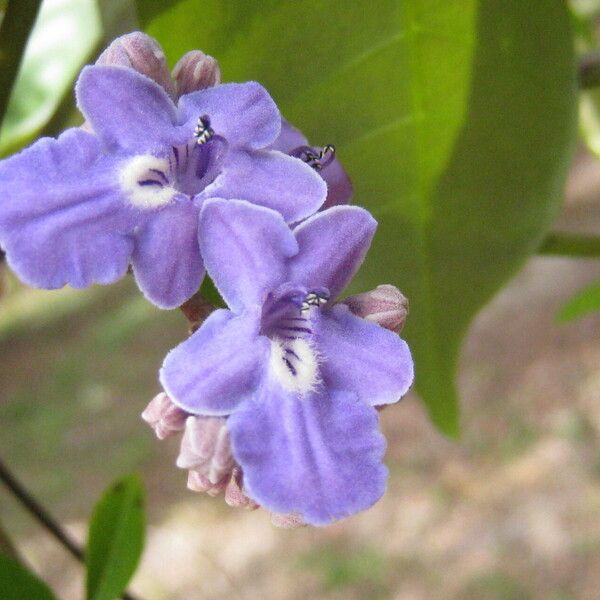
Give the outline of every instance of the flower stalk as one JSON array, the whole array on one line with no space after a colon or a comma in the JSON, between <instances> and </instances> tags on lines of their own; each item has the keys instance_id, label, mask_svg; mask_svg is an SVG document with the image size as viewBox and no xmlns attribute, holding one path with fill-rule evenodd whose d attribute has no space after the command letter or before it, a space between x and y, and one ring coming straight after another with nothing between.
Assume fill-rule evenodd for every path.
<instances>
[{"instance_id":1,"label":"flower stalk","mask_svg":"<svg viewBox=\"0 0 600 600\"><path fill-rule=\"evenodd\" d=\"M0 480L17 500L74 558L85 564L85 553L83 549L63 528L41 504L25 487L16 477L0 458ZM124 600L136 600L136 597L128 593L125 593L120 597Z\"/></svg>"}]
</instances>

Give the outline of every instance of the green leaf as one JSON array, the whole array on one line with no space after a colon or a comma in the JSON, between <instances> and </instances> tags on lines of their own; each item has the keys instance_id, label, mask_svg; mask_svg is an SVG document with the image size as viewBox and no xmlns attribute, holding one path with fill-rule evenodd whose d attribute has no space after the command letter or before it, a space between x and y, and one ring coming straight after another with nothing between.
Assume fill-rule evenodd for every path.
<instances>
[{"instance_id":1,"label":"green leaf","mask_svg":"<svg viewBox=\"0 0 600 600\"><path fill-rule=\"evenodd\" d=\"M200 293L204 300L205 300L214 306L218 308L225 308L226 305L215 285L211 278L207 274L204 278L200 288Z\"/></svg>"},{"instance_id":2,"label":"green leaf","mask_svg":"<svg viewBox=\"0 0 600 600\"><path fill-rule=\"evenodd\" d=\"M270 90L285 116L304 131L315 144L333 143L354 181L356 202L370 209L381 222L371 252L351 291L386 283L397 284L412 301L406 335L415 355L418 388L435 423L448 434L458 433L458 413L454 379L459 345L474 314L536 248L555 213L573 138L575 77L569 16L561 0L501 3L491 0L406 0L339 2L321 0L248 2L138 0L138 11L147 31L162 43L171 62L190 49L201 48L219 59L226 80L259 80ZM202 27L190 17L201 6Z\"/></svg>"},{"instance_id":3,"label":"green leaf","mask_svg":"<svg viewBox=\"0 0 600 600\"><path fill-rule=\"evenodd\" d=\"M4 2L2 6L2 17L0 31L0 123L4 119L6 110L15 79L21 63L23 53L33 25L41 4L41 0L17 0L9 3Z\"/></svg>"},{"instance_id":4,"label":"green leaf","mask_svg":"<svg viewBox=\"0 0 600 600\"><path fill-rule=\"evenodd\" d=\"M600 158L600 89L593 89L582 90L579 95L579 129L582 140L593 154ZM589 3L571 1L569 5L575 38L575 44L578 55L583 56L587 53L595 51L598 45L598 38L594 27L598 16L598 7L593 10Z\"/></svg>"},{"instance_id":5,"label":"green leaf","mask_svg":"<svg viewBox=\"0 0 600 600\"><path fill-rule=\"evenodd\" d=\"M596 282L580 291L565 303L561 308L557 316L559 320L565 322L579 318L600 310L600 282Z\"/></svg>"},{"instance_id":6,"label":"green leaf","mask_svg":"<svg viewBox=\"0 0 600 600\"><path fill-rule=\"evenodd\" d=\"M30 572L17 563L14 559L0 553L0 598L3 600L56 600L55 596L47 585Z\"/></svg>"},{"instance_id":7,"label":"green leaf","mask_svg":"<svg viewBox=\"0 0 600 600\"><path fill-rule=\"evenodd\" d=\"M138 477L130 476L122 479L109 488L95 508L91 521L86 559L87 568L86 595L87 600L113 600L124 591L139 562L144 544L145 519L144 512L144 493L142 484Z\"/></svg>"},{"instance_id":8,"label":"green leaf","mask_svg":"<svg viewBox=\"0 0 600 600\"><path fill-rule=\"evenodd\" d=\"M77 0L46 0L43 4L28 42L21 67L11 95L5 119L0 132L0 154L7 154L33 139L54 114L62 99L69 91L78 71L89 57L101 39L101 23L96 3Z\"/></svg>"}]
</instances>

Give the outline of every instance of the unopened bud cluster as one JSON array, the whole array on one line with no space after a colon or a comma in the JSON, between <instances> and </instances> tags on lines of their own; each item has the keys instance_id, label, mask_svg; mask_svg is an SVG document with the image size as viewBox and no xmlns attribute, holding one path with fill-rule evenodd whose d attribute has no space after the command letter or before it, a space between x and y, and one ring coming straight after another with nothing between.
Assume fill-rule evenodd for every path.
<instances>
[{"instance_id":1,"label":"unopened bud cluster","mask_svg":"<svg viewBox=\"0 0 600 600\"><path fill-rule=\"evenodd\" d=\"M176 463L179 468L188 470L187 488L192 491L204 493L214 497L224 492L224 500L230 507L254 510L260 506L243 492L243 475L232 454L225 418L194 416L178 408L165 393L160 393L151 401L143 412L142 417L153 429L157 437L161 440L176 434L183 432L179 454ZM305 525L299 515L271 513L271 521L275 526L287 529L295 528Z\"/></svg>"},{"instance_id":2,"label":"unopened bud cluster","mask_svg":"<svg viewBox=\"0 0 600 600\"><path fill-rule=\"evenodd\" d=\"M96 63L102 65L111 65L132 68L155 81L176 101L182 95L217 85L221 79L220 69L217 61L212 57L198 50L191 51L184 55L176 64L171 74L168 68L164 53L158 43L152 38L141 32L134 32L118 38L101 54Z\"/></svg>"}]
</instances>

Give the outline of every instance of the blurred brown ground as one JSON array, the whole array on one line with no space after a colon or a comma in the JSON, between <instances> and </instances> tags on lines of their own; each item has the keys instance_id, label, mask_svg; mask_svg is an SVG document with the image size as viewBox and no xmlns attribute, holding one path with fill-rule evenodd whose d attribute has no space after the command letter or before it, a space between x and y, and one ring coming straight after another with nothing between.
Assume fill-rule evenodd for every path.
<instances>
[{"instance_id":1,"label":"blurred brown ground","mask_svg":"<svg viewBox=\"0 0 600 600\"><path fill-rule=\"evenodd\" d=\"M129 283L91 293L82 305L66 310L60 319L49 319L44 308L29 319L7 324L0 339L0 453L76 535L83 537L86 519L97 495L118 473L140 468L147 484L150 519L147 550L132 588L147 600L298 600L302 599L487 600L590 600L600 598L600 314L565 325L555 323L556 311L575 291L600 277L600 261L534 257L479 316L471 329L462 357L460 380L463 436L460 442L448 442L431 427L417 398L411 396L382 414L382 424L389 441L387 460L391 473L388 495L370 511L326 529L274 530L265 513L230 510L223 502L186 491L184 474L175 468L176 442L156 442L138 417L147 400L157 391L155 372L165 351L184 337L185 325L180 315L161 313L139 301ZM81 598L81 570L0 490L0 518L17 539L23 554L64 600ZM568 185L568 200L556 229L600 233L600 163L580 151ZM44 292L24 292L13 285L12 299L39 297Z\"/></svg>"}]
</instances>

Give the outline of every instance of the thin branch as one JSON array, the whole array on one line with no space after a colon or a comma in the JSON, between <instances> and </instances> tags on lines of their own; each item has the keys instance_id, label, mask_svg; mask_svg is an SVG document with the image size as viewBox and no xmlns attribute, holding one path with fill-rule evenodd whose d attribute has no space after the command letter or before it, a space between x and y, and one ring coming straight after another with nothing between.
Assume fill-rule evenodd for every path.
<instances>
[{"instance_id":1,"label":"thin branch","mask_svg":"<svg viewBox=\"0 0 600 600\"><path fill-rule=\"evenodd\" d=\"M0 460L0 479L19 501L77 560L84 561L84 552L79 546L48 513L44 508L24 487L9 470L4 463Z\"/></svg>"},{"instance_id":2,"label":"thin branch","mask_svg":"<svg viewBox=\"0 0 600 600\"><path fill-rule=\"evenodd\" d=\"M42 0L9 0L0 29L0 123L3 118L7 108L14 82L18 73L27 41L40 7Z\"/></svg>"},{"instance_id":3,"label":"thin branch","mask_svg":"<svg viewBox=\"0 0 600 600\"><path fill-rule=\"evenodd\" d=\"M537 253L544 255L552 255L585 258L600 258L600 237L561 233L549 234Z\"/></svg>"},{"instance_id":4,"label":"thin branch","mask_svg":"<svg viewBox=\"0 0 600 600\"><path fill-rule=\"evenodd\" d=\"M54 538L74 557L80 562L85 563L85 553L81 546L76 542L48 512L28 491L17 479L0 458L0 479L17 499L43 527L45 527ZM121 596L123 600L136 600L136 598L129 593L125 593Z\"/></svg>"}]
</instances>

